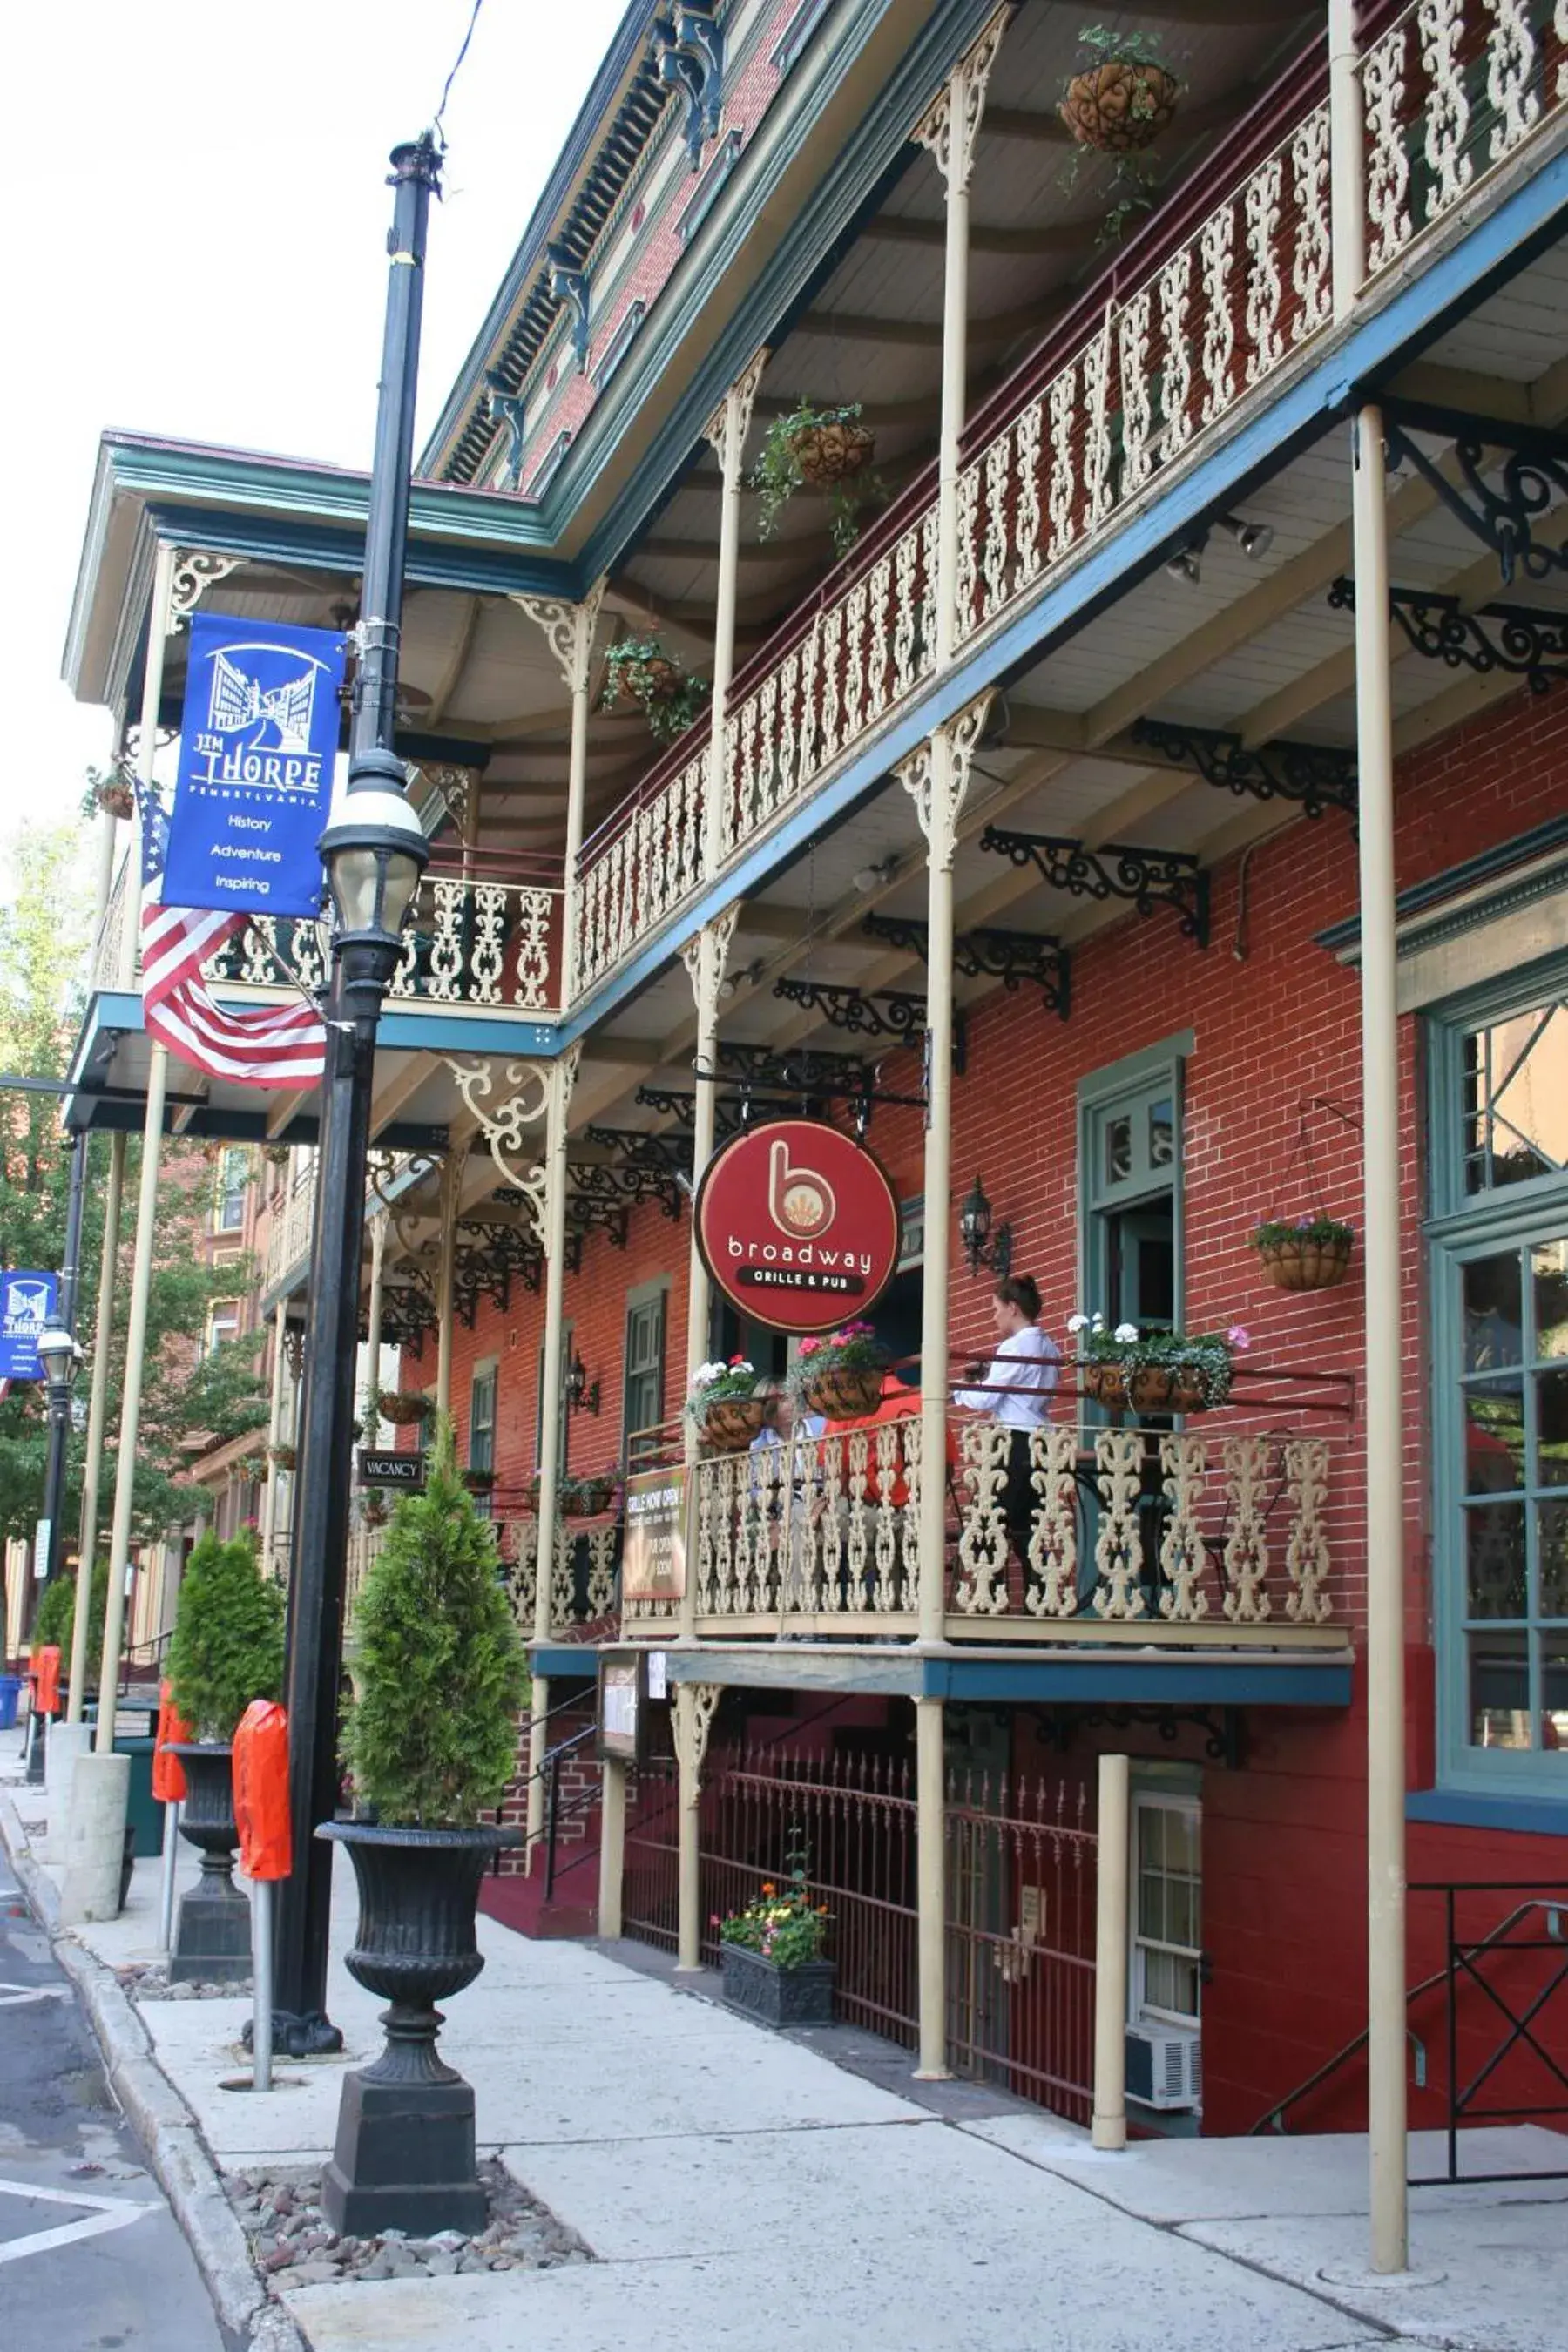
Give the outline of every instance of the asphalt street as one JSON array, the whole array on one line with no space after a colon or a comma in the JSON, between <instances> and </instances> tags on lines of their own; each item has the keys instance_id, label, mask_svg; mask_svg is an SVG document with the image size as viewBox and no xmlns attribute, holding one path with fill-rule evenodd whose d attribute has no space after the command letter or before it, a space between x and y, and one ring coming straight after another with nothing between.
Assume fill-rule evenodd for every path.
<instances>
[{"instance_id":1,"label":"asphalt street","mask_svg":"<svg viewBox=\"0 0 1568 2352\"><path fill-rule=\"evenodd\" d=\"M193 2256L107 2087L92 2032L0 1850L0 2344L47 2352L224 2352L224 2339Z\"/></svg>"}]
</instances>

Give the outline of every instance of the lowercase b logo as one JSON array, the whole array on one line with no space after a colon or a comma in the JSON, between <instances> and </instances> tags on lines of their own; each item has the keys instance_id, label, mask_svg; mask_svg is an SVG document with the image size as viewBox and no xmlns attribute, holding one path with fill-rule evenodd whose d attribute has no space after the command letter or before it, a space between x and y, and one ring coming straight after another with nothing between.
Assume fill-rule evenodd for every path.
<instances>
[{"instance_id":1,"label":"lowercase b logo","mask_svg":"<svg viewBox=\"0 0 1568 2352\"><path fill-rule=\"evenodd\" d=\"M837 1209L835 1194L826 1179L805 1164L790 1165L788 1145L782 1138L771 1143L769 1171L769 1211L775 1227L789 1238L803 1240L823 1234L831 1223Z\"/></svg>"}]
</instances>

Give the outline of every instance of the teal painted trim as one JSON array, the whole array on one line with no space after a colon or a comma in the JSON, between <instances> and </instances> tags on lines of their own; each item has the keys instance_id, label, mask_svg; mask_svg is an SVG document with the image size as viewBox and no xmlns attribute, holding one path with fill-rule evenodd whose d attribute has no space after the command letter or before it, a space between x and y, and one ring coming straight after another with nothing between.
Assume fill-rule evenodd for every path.
<instances>
[{"instance_id":1,"label":"teal painted trim","mask_svg":"<svg viewBox=\"0 0 1568 2352\"><path fill-rule=\"evenodd\" d=\"M596 1680L598 1669L597 1647L586 1644L538 1643L530 1645L530 1661L534 1674L548 1680L581 1679L592 1682Z\"/></svg>"},{"instance_id":2,"label":"teal painted trim","mask_svg":"<svg viewBox=\"0 0 1568 2352\"><path fill-rule=\"evenodd\" d=\"M1395 901L1395 919L1402 923L1428 908L1440 909L1443 901L1468 892L1496 876L1506 876L1512 868L1568 844L1568 816L1547 822L1399 892ZM1402 953L1490 919L1496 903L1490 895L1444 923L1439 913L1433 926L1401 942ZM1315 936L1315 943L1338 956L1359 947L1361 925L1358 914L1331 926ZM1532 887L1558 887L1556 873L1549 877L1531 877ZM1499 896L1506 898L1510 885L1500 881Z\"/></svg>"},{"instance_id":3,"label":"teal painted trim","mask_svg":"<svg viewBox=\"0 0 1568 2352\"><path fill-rule=\"evenodd\" d=\"M437 1016L401 1004L383 1013L378 1027L378 1044L385 1049L507 1055L539 1059L553 1059L562 1050L559 1032L553 1024L478 1013Z\"/></svg>"},{"instance_id":4,"label":"teal painted trim","mask_svg":"<svg viewBox=\"0 0 1568 2352\"><path fill-rule=\"evenodd\" d=\"M1079 1105L1097 1104L1160 1077L1164 1071L1195 1052L1195 1034L1190 1027L1151 1045L1085 1076L1078 1080L1077 1093Z\"/></svg>"},{"instance_id":5,"label":"teal painted trim","mask_svg":"<svg viewBox=\"0 0 1568 2352\"><path fill-rule=\"evenodd\" d=\"M1467 1030L1505 1018L1553 993L1568 994L1568 953L1557 952L1508 971L1426 1009L1422 1019L1427 1059L1429 1235L1445 1239L1510 1229L1529 1209L1562 1185L1563 1179L1546 1175L1476 1196L1466 1193L1461 1140L1463 1119L1463 1038Z\"/></svg>"},{"instance_id":6,"label":"teal painted trim","mask_svg":"<svg viewBox=\"0 0 1568 2352\"><path fill-rule=\"evenodd\" d=\"M1346 1707L1352 1698L1352 1665L1331 1655L1321 1662L1284 1658L1252 1658L1219 1663L1195 1654L1173 1654L1163 1658L1108 1661L1103 1654L1079 1659L1056 1653L1047 1656L1003 1660L924 1659L921 1696L955 1700L996 1701L1074 1700L1097 1703L1157 1700L1183 1704Z\"/></svg>"},{"instance_id":7,"label":"teal painted trim","mask_svg":"<svg viewBox=\"0 0 1568 2352\"><path fill-rule=\"evenodd\" d=\"M1509 1795L1478 1795L1445 1788L1409 1793L1405 1803L1407 1822L1479 1828L1486 1831L1568 1837L1568 1788L1561 1801Z\"/></svg>"},{"instance_id":8,"label":"teal painted trim","mask_svg":"<svg viewBox=\"0 0 1568 2352\"><path fill-rule=\"evenodd\" d=\"M353 528L362 535L369 495L369 476L347 468L256 457L248 453L136 437L108 436L102 449L115 488L153 501L171 498L262 512L279 511L306 521ZM549 557L552 544L536 509L495 492L416 480L411 488L409 518L411 539L436 538L468 546Z\"/></svg>"},{"instance_id":9,"label":"teal painted trim","mask_svg":"<svg viewBox=\"0 0 1568 2352\"><path fill-rule=\"evenodd\" d=\"M158 540L184 548L205 548L246 555L253 560L310 566L353 575L363 567L364 531L246 511L160 504L148 506L148 516ZM405 575L410 584L500 595L523 593L575 601L578 583L572 568L551 557L479 545L469 546L410 537Z\"/></svg>"},{"instance_id":10,"label":"teal painted trim","mask_svg":"<svg viewBox=\"0 0 1568 2352\"><path fill-rule=\"evenodd\" d=\"M1444 317L1487 284L1509 276L1510 256L1568 213L1568 152L1555 156L1457 247L1348 336L1345 341L1139 515L1087 553L1073 572L984 647L963 659L891 720L885 732L821 790L812 793L770 837L676 915L659 938L599 987L568 1017L563 1043L580 1036L658 974L683 941L740 896L754 895L820 835L880 787L895 764L985 688L1037 661L1047 646L1083 626L1159 564L1209 513L1233 506L1250 485L1273 474L1351 404L1360 388L1394 364L1405 345L1428 341Z\"/></svg>"}]
</instances>

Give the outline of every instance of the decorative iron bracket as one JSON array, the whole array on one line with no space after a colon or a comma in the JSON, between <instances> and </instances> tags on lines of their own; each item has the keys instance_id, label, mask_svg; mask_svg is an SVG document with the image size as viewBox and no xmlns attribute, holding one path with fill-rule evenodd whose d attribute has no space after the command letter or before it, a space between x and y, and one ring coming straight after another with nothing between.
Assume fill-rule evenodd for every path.
<instances>
[{"instance_id":1,"label":"decorative iron bracket","mask_svg":"<svg viewBox=\"0 0 1568 2352\"><path fill-rule=\"evenodd\" d=\"M569 1215L573 1201L591 1201L609 1206L628 1206L657 1200L669 1221L679 1221L681 1212L681 1189L675 1175L653 1163L624 1160L619 1165L568 1163Z\"/></svg>"},{"instance_id":2,"label":"decorative iron bracket","mask_svg":"<svg viewBox=\"0 0 1568 2352\"><path fill-rule=\"evenodd\" d=\"M1559 498L1568 498L1568 436L1422 404L1389 400L1384 404L1385 460L1390 467L1407 461L1456 519L1498 558L1502 583L1510 585L1517 567L1537 581L1568 570L1568 548L1542 544L1532 535L1531 525ZM1449 439L1462 479L1455 484L1413 436L1418 431ZM1501 488L1495 488L1484 478L1501 462Z\"/></svg>"},{"instance_id":3,"label":"decorative iron bracket","mask_svg":"<svg viewBox=\"0 0 1568 2352\"><path fill-rule=\"evenodd\" d=\"M1305 816L1315 820L1332 805L1353 814L1357 805L1357 775L1354 751L1305 742L1279 740L1247 748L1239 734L1143 719L1132 725L1131 740L1161 752L1174 765L1192 769L1204 782L1240 796L1299 803Z\"/></svg>"},{"instance_id":4,"label":"decorative iron bracket","mask_svg":"<svg viewBox=\"0 0 1568 2352\"><path fill-rule=\"evenodd\" d=\"M816 1048L796 1046L776 1047L720 1040L716 1045L716 1058L720 1070L735 1073L744 1083L792 1094L817 1094L862 1091L874 1083L876 1067L856 1055Z\"/></svg>"},{"instance_id":5,"label":"decorative iron bracket","mask_svg":"<svg viewBox=\"0 0 1568 2352\"><path fill-rule=\"evenodd\" d=\"M953 968L967 978L1000 978L1008 992L1017 992L1024 985L1038 985L1045 1007L1067 1020L1070 1011L1070 955L1055 938L1001 929L981 928L957 935L952 943ZM862 932L904 952L927 960L928 927L923 919L870 916L863 919Z\"/></svg>"},{"instance_id":6,"label":"decorative iron bracket","mask_svg":"<svg viewBox=\"0 0 1568 2352\"><path fill-rule=\"evenodd\" d=\"M902 992L863 992L851 984L832 984L784 977L774 982L773 995L816 1013L831 1025L853 1034L890 1037L900 1045L914 1049L924 1037L927 1023L927 997ZM965 1066L965 1034L962 1013L954 1013L952 1059L954 1070L962 1075Z\"/></svg>"},{"instance_id":7,"label":"decorative iron bracket","mask_svg":"<svg viewBox=\"0 0 1568 2352\"><path fill-rule=\"evenodd\" d=\"M685 137L692 171L699 169L704 140L717 136L721 118L725 36L710 0L680 0L672 12L655 20L650 47L660 80L683 91L686 108Z\"/></svg>"},{"instance_id":8,"label":"decorative iron bracket","mask_svg":"<svg viewBox=\"0 0 1568 2352\"><path fill-rule=\"evenodd\" d=\"M635 1097L637 1105L675 1119L685 1129L691 1129L695 1123L696 1095L694 1091L639 1086ZM720 1095L715 1097L715 1130L718 1139L726 1139L744 1126L755 1107L744 1095Z\"/></svg>"},{"instance_id":9,"label":"decorative iron bracket","mask_svg":"<svg viewBox=\"0 0 1568 2352\"><path fill-rule=\"evenodd\" d=\"M660 1172L679 1182L689 1178L691 1171L691 1150L682 1138L647 1129L622 1129L589 1123L583 1131L584 1141L616 1153L630 1165Z\"/></svg>"},{"instance_id":10,"label":"decorative iron bracket","mask_svg":"<svg viewBox=\"0 0 1568 2352\"><path fill-rule=\"evenodd\" d=\"M479 1300L486 1297L503 1314L509 1307L512 1277L521 1275L537 1291L543 1252L518 1226L465 1220L458 1223L454 1258L454 1300L457 1311L467 1328L474 1329Z\"/></svg>"},{"instance_id":11,"label":"decorative iron bracket","mask_svg":"<svg viewBox=\"0 0 1568 2352\"><path fill-rule=\"evenodd\" d=\"M1114 843L1091 850L1074 838L1033 835L988 825L979 837L979 849L1003 856L1019 868L1033 865L1051 887L1100 902L1114 899L1129 902L1142 917L1151 915L1158 905L1171 905L1179 911L1181 931L1203 950L1209 944L1210 878L1190 854Z\"/></svg>"},{"instance_id":12,"label":"decorative iron bracket","mask_svg":"<svg viewBox=\"0 0 1568 2352\"><path fill-rule=\"evenodd\" d=\"M1554 679L1568 677L1568 615L1494 602L1475 610L1468 609L1458 596L1438 592L1390 586L1390 610L1414 652L1454 669L1468 668L1479 675L1500 673L1522 677L1533 694L1546 694ZM1333 583L1327 600L1332 609L1354 610L1354 581L1342 576Z\"/></svg>"}]
</instances>

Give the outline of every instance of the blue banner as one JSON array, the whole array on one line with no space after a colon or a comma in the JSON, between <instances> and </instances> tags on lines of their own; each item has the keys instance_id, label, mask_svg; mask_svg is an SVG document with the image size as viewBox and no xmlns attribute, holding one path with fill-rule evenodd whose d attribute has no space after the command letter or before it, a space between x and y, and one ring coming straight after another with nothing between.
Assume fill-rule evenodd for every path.
<instances>
[{"instance_id":1,"label":"blue banner","mask_svg":"<svg viewBox=\"0 0 1568 2352\"><path fill-rule=\"evenodd\" d=\"M58 1278L57 1273L26 1270L0 1271L0 1379L36 1381L43 1377L37 1349L37 1339L47 1321L58 1311Z\"/></svg>"},{"instance_id":2,"label":"blue banner","mask_svg":"<svg viewBox=\"0 0 1568 2352\"><path fill-rule=\"evenodd\" d=\"M162 892L165 905L306 917L320 911L324 877L316 845L325 827L340 733L345 642L337 633L251 622L216 613L193 615L177 775Z\"/></svg>"}]
</instances>

